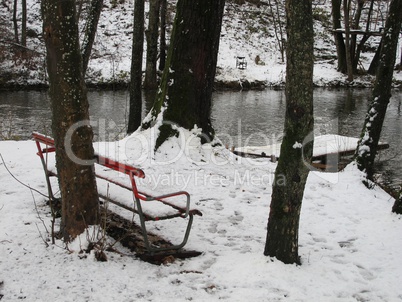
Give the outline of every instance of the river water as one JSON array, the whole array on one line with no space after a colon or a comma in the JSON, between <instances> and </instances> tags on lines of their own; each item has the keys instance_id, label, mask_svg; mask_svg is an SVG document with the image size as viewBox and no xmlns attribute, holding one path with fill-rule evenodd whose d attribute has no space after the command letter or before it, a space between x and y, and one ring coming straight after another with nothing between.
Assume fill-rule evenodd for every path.
<instances>
[{"instance_id":1,"label":"river water","mask_svg":"<svg viewBox=\"0 0 402 302\"><path fill-rule=\"evenodd\" d=\"M280 141L283 129L285 108L285 100L284 91L278 90L265 90L263 91L226 92L217 92L213 94L212 122L218 136L228 147L253 146L266 145ZM315 134L322 134L331 133L355 137L359 137L367 109L371 91L367 89L315 89L314 94L315 126ZM29 91L7 92L2 91L0 95L0 138L15 136L21 139L29 139L32 131L50 133L51 118L50 111L50 101L46 91ZM124 135L127 122L128 105L129 99L127 91L90 91L88 95L90 106L90 114L98 140L113 140ZM388 109L381 140L390 143L390 149L380 152L379 157L378 170L395 185L400 185L402 181L402 141L401 137L402 129L401 105L402 99L402 91L394 91ZM152 102L144 100L144 109L143 116L151 108Z\"/></svg>"}]
</instances>

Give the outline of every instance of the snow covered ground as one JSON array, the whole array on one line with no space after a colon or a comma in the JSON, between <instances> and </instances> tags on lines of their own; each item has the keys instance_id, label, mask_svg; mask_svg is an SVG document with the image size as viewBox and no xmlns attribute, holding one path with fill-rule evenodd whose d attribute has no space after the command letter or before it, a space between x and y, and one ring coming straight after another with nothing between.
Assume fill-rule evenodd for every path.
<instances>
[{"instance_id":1,"label":"snow covered ground","mask_svg":"<svg viewBox=\"0 0 402 302\"><path fill-rule=\"evenodd\" d=\"M400 259L402 218L390 212L394 200L377 186L370 190L361 183L362 176L353 164L340 173L310 173L303 201L299 238L302 266L286 265L263 254L275 164L265 159L252 160L235 156L225 149L208 145L201 147L192 133L182 130L180 137L170 140L155 155L149 151L151 132L139 132L118 142L95 143L96 150L119 160L134 163L144 169L147 176L141 184L142 189L160 193L185 189L192 195L192 206L202 211L203 217L195 217L193 228L186 248L204 252L201 256L158 266L143 262L109 237L107 243L112 244L122 253L107 252L108 262L97 262L92 254L79 254L80 241L70 246L71 251L66 250L60 240L54 245L49 243L50 213L44 197L20 184L7 172L6 167L22 182L46 194L44 174L33 141L0 141L0 152L4 160L0 167L0 300L6 301L246 301L402 301L402 263ZM181 235L182 224L169 221L151 229L173 241ZM84 234L81 245L87 241Z\"/></svg>"},{"instance_id":2,"label":"snow covered ground","mask_svg":"<svg viewBox=\"0 0 402 302\"><path fill-rule=\"evenodd\" d=\"M96 144L96 151L141 166L147 176L141 184L146 190L159 193L186 189L192 195L192 205L202 211L203 217L195 217L193 228L186 248L204 252L201 256L158 266L146 263L136 258L112 239L108 237L108 244L114 244L121 253L107 252L108 262L96 262L92 253L85 256L78 252L79 241L68 252L60 240L53 246L49 241L51 215L43 196L23 186L10 175L6 168L22 182L46 194L45 180L34 141L0 141L0 152L4 160L0 165L0 301L236 301L402 301L402 263L399 257L402 249L402 218L390 212L394 200L377 186L370 190L361 183L362 176L353 164L340 173L310 173L303 201L299 238L302 266L286 265L263 254L275 166L266 159L248 159L237 157L225 150L208 146L200 147L190 132L182 131L181 136L165 144L157 154L150 154L150 133L136 133L122 141ZM280 55L272 34L262 35L251 30L247 23L235 17L226 17L219 56L217 80L228 81L255 80L264 81L269 85L282 85L285 77L285 65L280 62ZM128 1L101 18L93 60L90 64L89 77L107 82L118 77L126 79L130 64L131 45L132 1ZM315 66L314 82L319 86L345 84L345 77L336 71L333 62L321 59ZM179 238L181 227L178 222L169 221L152 229L169 239ZM36 13L29 16L31 27L40 35L39 0L28 0L30 13L36 7ZM45 81L39 67L26 71L26 83L33 84ZM248 65L246 70L235 69L235 56L246 56ZM334 53L328 41L317 39L315 48ZM250 10L249 6L239 7L231 5L226 9L237 11L238 15L246 15ZM372 78L359 78L354 85L369 86ZM30 40L29 45L44 54L44 48ZM402 73L395 73L395 79L402 81ZM363 60L364 67L370 62L368 58ZM106 7L111 8L113 3L106 1ZM255 64L257 54L260 58L259 64ZM184 149L185 144L193 148Z\"/></svg>"}]
</instances>

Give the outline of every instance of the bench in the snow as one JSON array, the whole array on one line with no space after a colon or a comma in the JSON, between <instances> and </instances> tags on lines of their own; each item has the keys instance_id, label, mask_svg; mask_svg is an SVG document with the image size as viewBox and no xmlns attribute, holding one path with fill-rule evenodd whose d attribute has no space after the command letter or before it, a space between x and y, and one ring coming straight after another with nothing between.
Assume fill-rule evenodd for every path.
<instances>
[{"instance_id":1,"label":"bench in the snow","mask_svg":"<svg viewBox=\"0 0 402 302\"><path fill-rule=\"evenodd\" d=\"M140 224L145 246L149 253L166 250L177 250L183 247L187 242L192 224L194 215L202 216L202 213L196 209L190 209L190 196L188 192L182 191L156 196L151 195L140 191L137 188L136 178L145 178L145 173L140 169L124 163L119 162L103 156L95 154L95 163L101 167L96 167L96 174L98 185L98 195L103 200L135 213L139 215ZM175 218L178 217L188 219L184 233L183 240L179 244L161 248L152 246L148 238L145 221L160 221ZM54 166L54 158L47 155L55 151L54 141L51 137L35 132L31 135L36 143L38 151L37 155L40 157L45 173L49 194L49 198L53 199L52 187L50 177L57 176ZM127 174L129 182L124 182L120 173ZM178 196L180 200L171 200ZM111 186L118 190L113 191ZM185 205L183 205L183 199L185 199ZM126 190L118 189L122 188Z\"/></svg>"}]
</instances>

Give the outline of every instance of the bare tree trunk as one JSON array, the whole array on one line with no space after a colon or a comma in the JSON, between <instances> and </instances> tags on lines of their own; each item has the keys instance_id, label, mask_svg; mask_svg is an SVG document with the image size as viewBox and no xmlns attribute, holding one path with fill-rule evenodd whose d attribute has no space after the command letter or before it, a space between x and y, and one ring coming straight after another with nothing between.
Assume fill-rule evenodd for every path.
<instances>
[{"instance_id":1,"label":"bare tree trunk","mask_svg":"<svg viewBox=\"0 0 402 302\"><path fill-rule=\"evenodd\" d=\"M89 123L88 102L82 68L82 59L80 51L78 36L78 28L74 0L55 1L51 0L42 0L43 30L47 53L47 65L50 87L49 91L51 99L52 117L52 130L55 141L56 155L56 164L62 200L62 216L61 231L66 242L70 241L83 232L90 225L98 225L98 197L93 164L94 152L92 143L93 133Z\"/></svg>"},{"instance_id":2,"label":"bare tree trunk","mask_svg":"<svg viewBox=\"0 0 402 302\"><path fill-rule=\"evenodd\" d=\"M400 53L401 51L400 57L399 70L402 70L402 47L401 45L401 49Z\"/></svg>"},{"instance_id":3,"label":"bare tree trunk","mask_svg":"<svg viewBox=\"0 0 402 302\"><path fill-rule=\"evenodd\" d=\"M166 41L166 24L167 4L167 0L161 0L161 7L160 18L161 22L160 29L160 49L159 70L163 71L165 66L166 58L166 52L167 48Z\"/></svg>"},{"instance_id":4,"label":"bare tree trunk","mask_svg":"<svg viewBox=\"0 0 402 302\"><path fill-rule=\"evenodd\" d=\"M14 37L15 43L19 44L18 24L17 21L17 6L18 0L14 0L13 15L14 34Z\"/></svg>"},{"instance_id":5,"label":"bare tree trunk","mask_svg":"<svg viewBox=\"0 0 402 302\"><path fill-rule=\"evenodd\" d=\"M358 167L361 171L365 171L368 179L372 179L374 171L374 162L377 151L383 124L388 104L390 99L394 65L396 60L396 53L402 17L402 0L392 0L382 39L382 45L379 64L376 76L376 81L374 85L370 107L366 116L360 140L359 140L356 152L356 159Z\"/></svg>"},{"instance_id":6,"label":"bare tree trunk","mask_svg":"<svg viewBox=\"0 0 402 302\"><path fill-rule=\"evenodd\" d=\"M361 14L366 0L356 0L357 4L357 6L355 9L353 22L350 25L350 21L349 19L349 24L351 28L355 30L359 28L360 24ZM350 42L351 62L352 60L353 73L356 71L354 67L354 63L356 60L357 37L357 36L354 32L354 34L351 34ZM351 8L349 3L349 13Z\"/></svg>"},{"instance_id":7,"label":"bare tree trunk","mask_svg":"<svg viewBox=\"0 0 402 302\"><path fill-rule=\"evenodd\" d=\"M158 85L157 80L157 74L156 72L157 68L158 46L158 36L159 20L160 4L160 0L150 0L149 16L149 20L148 29L146 32L147 50L146 63L146 67L144 85L144 89L156 89Z\"/></svg>"},{"instance_id":8,"label":"bare tree trunk","mask_svg":"<svg viewBox=\"0 0 402 302\"><path fill-rule=\"evenodd\" d=\"M272 17L274 28L275 35L281 55L281 61L284 62L285 60L285 50L286 40L284 35L284 31L281 20L280 9L280 4L277 0L273 0L275 1L275 5L271 4L271 0L268 0L268 3ZM284 5L282 2L282 6Z\"/></svg>"},{"instance_id":9,"label":"bare tree trunk","mask_svg":"<svg viewBox=\"0 0 402 302\"><path fill-rule=\"evenodd\" d=\"M83 5L85 0L80 0L76 0L76 2L78 1L78 9L76 15L77 20L80 20L82 11L83 9Z\"/></svg>"},{"instance_id":10,"label":"bare tree trunk","mask_svg":"<svg viewBox=\"0 0 402 302\"><path fill-rule=\"evenodd\" d=\"M298 252L298 238L300 214L304 190L309 171L305 161L311 162L314 136L313 135L314 122L313 113L313 71L314 59L313 46L314 42L313 31L312 4L311 0L286 0L287 28L288 45L287 49L286 92L286 107L284 137L282 142L279 161L276 170L269 216L265 249L264 254L268 256L275 257L285 263L300 263Z\"/></svg>"},{"instance_id":11,"label":"bare tree trunk","mask_svg":"<svg viewBox=\"0 0 402 302\"><path fill-rule=\"evenodd\" d=\"M27 27L27 5L26 0L22 0L22 12L21 31L21 45L25 47L26 47L26 43Z\"/></svg>"},{"instance_id":12,"label":"bare tree trunk","mask_svg":"<svg viewBox=\"0 0 402 302\"><path fill-rule=\"evenodd\" d=\"M210 140L214 134L210 119L211 102L219 45L222 20L225 0L178 0L177 9L169 50L160 88L152 112L153 120L143 124L143 128L148 128L163 110L163 120L170 122L162 124L156 143L156 149L168 138L177 133L170 124L175 123L179 126L191 130L196 125L203 130L201 138L204 142Z\"/></svg>"},{"instance_id":13,"label":"bare tree trunk","mask_svg":"<svg viewBox=\"0 0 402 302\"><path fill-rule=\"evenodd\" d=\"M375 75L377 71L379 63L380 58L380 54L382 46L382 38L378 47L375 54L371 62L368 70L368 74L373 75Z\"/></svg>"},{"instance_id":14,"label":"bare tree trunk","mask_svg":"<svg viewBox=\"0 0 402 302\"><path fill-rule=\"evenodd\" d=\"M129 134L134 132L141 124L142 104L142 65L143 57L144 35L144 0L135 0L134 5L134 14L132 50L131 70L130 91L130 103L128 123L127 133Z\"/></svg>"},{"instance_id":15,"label":"bare tree trunk","mask_svg":"<svg viewBox=\"0 0 402 302\"><path fill-rule=\"evenodd\" d=\"M98 23L103 6L103 0L92 0L90 6L87 19L86 24L83 42L82 44L81 51L83 59L83 66L84 78L87 69L93 44L94 42Z\"/></svg>"},{"instance_id":16,"label":"bare tree trunk","mask_svg":"<svg viewBox=\"0 0 402 302\"><path fill-rule=\"evenodd\" d=\"M368 33L370 29L371 17L373 11L374 5L374 0L371 0L370 6L368 11L367 14L367 20L366 24L365 33L355 48L353 58L353 68L354 72L357 72L358 66L360 60L360 56L363 49L364 45L371 36L372 35ZM356 17L355 29L358 29L360 20L361 10L363 10L364 5L364 1L359 7L361 7L358 20ZM355 38L356 39L356 34L355 36L354 34ZM356 40L355 41L356 44Z\"/></svg>"},{"instance_id":17,"label":"bare tree trunk","mask_svg":"<svg viewBox=\"0 0 402 302\"><path fill-rule=\"evenodd\" d=\"M402 190L399 194L399 197L396 199L392 209L392 213L393 212L397 214L402 214Z\"/></svg>"},{"instance_id":18,"label":"bare tree trunk","mask_svg":"<svg viewBox=\"0 0 402 302\"><path fill-rule=\"evenodd\" d=\"M343 38L343 34L340 32L335 32L334 35L335 42L337 51L337 55L338 65L337 70L345 74L347 73L346 52L345 43ZM333 24L334 30L341 29L341 0L332 0L332 14Z\"/></svg>"},{"instance_id":19,"label":"bare tree trunk","mask_svg":"<svg viewBox=\"0 0 402 302\"><path fill-rule=\"evenodd\" d=\"M344 16L345 36L346 57L347 71L347 81L352 82L354 78L353 75L353 70L351 52L351 45L350 24L350 6L351 0L344 0L343 2Z\"/></svg>"}]
</instances>

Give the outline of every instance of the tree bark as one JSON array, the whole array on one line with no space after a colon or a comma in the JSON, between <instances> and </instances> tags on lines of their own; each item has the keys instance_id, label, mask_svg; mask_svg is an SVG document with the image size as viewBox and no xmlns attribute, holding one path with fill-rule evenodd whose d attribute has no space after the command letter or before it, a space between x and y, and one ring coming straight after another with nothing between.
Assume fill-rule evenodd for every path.
<instances>
[{"instance_id":1,"label":"tree bark","mask_svg":"<svg viewBox=\"0 0 402 302\"><path fill-rule=\"evenodd\" d=\"M17 8L18 0L14 0L13 15L14 34L14 37L15 43L19 44L18 24L17 21Z\"/></svg>"},{"instance_id":2,"label":"tree bark","mask_svg":"<svg viewBox=\"0 0 402 302\"><path fill-rule=\"evenodd\" d=\"M134 132L141 124L142 104L142 65L143 57L144 35L144 0L135 0L134 5L134 15L132 51L131 69L130 90L130 103L128 123L127 133L130 134Z\"/></svg>"},{"instance_id":3,"label":"tree bark","mask_svg":"<svg viewBox=\"0 0 402 302\"><path fill-rule=\"evenodd\" d=\"M354 10L354 16L352 24L350 24L350 20L349 19L349 24L352 29L359 29L361 16L364 5L364 4L366 0L356 0L356 6ZM355 62L356 62L356 66L357 68L357 63L359 59L356 57L357 41L357 35L355 34L351 34L350 43L350 53L353 71L354 74L356 70L355 66ZM349 12L351 7L350 6L350 1L349 4Z\"/></svg>"},{"instance_id":4,"label":"tree bark","mask_svg":"<svg viewBox=\"0 0 402 302\"><path fill-rule=\"evenodd\" d=\"M314 61L313 46L314 42L313 33L312 2L308 0L286 0L287 29L288 43L287 53L286 88L285 92L286 96L285 132L281 147L280 158L276 170L268 223L266 243L264 253L265 255L275 257L285 263L300 263L298 252L298 237L300 213L305 186L309 170L305 162L311 162L313 143L313 129L314 125L313 110L313 67Z\"/></svg>"},{"instance_id":5,"label":"tree bark","mask_svg":"<svg viewBox=\"0 0 402 302\"><path fill-rule=\"evenodd\" d=\"M334 35L335 42L337 51L337 57L338 63L337 70L345 74L347 73L346 55L346 51L345 44L343 37L343 34L339 32L335 32ZM342 28L341 23L341 0L332 0L332 17L334 30Z\"/></svg>"},{"instance_id":6,"label":"tree bark","mask_svg":"<svg viewBox=\"0 0 402 302\"><path fill-rule=\"evenodd\" d=\"M160 18L161 22L160 27L160 53L159 66L158 70L163 71L165 66L166 60L166 48L167 50L166 41L166 24L167 4L167 0L161 0L161 7Z\"/></svg>"},{"instance_id":7,"label":"tree bark","mask_svg":"<svg viewBox=\"0 0 402 302\"><path fill-rule=\"evenodd\" d=\"M25 47L26 47L27 29L27 5L26 0L22 0L22 12L21 31L21 45Z\"/></svg>"},{"instance_id":8,"label":"tree bark","mask_svg":"<svg viewBox=\"0 0 402 302\"><path fill-rule=\"evenodd\" d=\"M368 74L373 75L373 76L377 74L376 73L378 68L380 58L380 54L382 46L382 38L379 45L380 46L378 46L374 56L371 62L368 70Z\"/></svg>"},{"instance_id":9,"label":"tree bark","mask_svg":"<svg viewBox=\"0 0 402 302\"><path fill-rule=\"evenodd\" d=\"M402 214L402 190L399 194L399 197L396 199L392 209L392 212L398 214Z\"/></svg>"},{"instance_id":10,"label":"tree bark","mask_svg":"<svg viewBox=\"0 0 402 302\"><path fill-rule=\"evenodd\" d=\"M378 145L386 112L390 99L394 65L396 60L396 52L398 43L398 39L401 26L402 12L402 0L393 0L390 5L389 11L382 39L382 45L379 64L377 71L375 84L373 89L371 103L368 112L366 116L361 135L356 151L356 159L358 167L361 171L365 171L368 179L372 179L374 171L374 161L377 153Z\"/></svg>"},{"instance_id":11,"label":"tree bark","mask_svg":"<svg viewBox=\"0 0 402 302\"><path fill-rule=\"evenodd\" d=\"M352 57L353 71L355 74L358 70L358 66L360 59L361 53L364 47L364 45L371 36L370 32L369 34L370 28L371 18L374 6L374 0L371 0L370 5L370 6L367 13L366 14L367 16L365 32L357 45L357 43L356 38L357 40L357 35L353 35L354 39L353 44L354 42L355 47L352 47ZM361 15L362 11L364 8L365 1L358 1L358 9L356 13L355 20L354 29L359 29L360 27L360 23Z\"/></svg>"},{"instance_id":12,"label":"tree bark","mask_svg":"<svg viewBox=\"0 0 402 302\"><path fill-rule=\"evenodd\" d=\"M350 6L351 0L344 0L343 3L344 16L345 36L346 59L347 73L347 81L352 82L354 78L353 73L352 59L351 54L352 54L351 47L350 23Z\"/></svg>"},{"instance_id":13,"label":"tree bark","mask_svg":"<svg viewBox=\"0 0 402 302\"><path fill-rule=\"evenodd\" d=\"M186 129L193 129L195 125L202 130L202 142L208 141L213 138L214 133L210 120L210 114L212 93L219 47L220 34L225 0L178 0L177 9L169 50L160 88L152 112L152 119L143 124L143 128L151 127L152 122L156 120L159 114L163 111L163 121L168 122L162 125L156 143L156 149L168 138L176 133L170 123L176 123L177 125Z\"/></svg>"},{"instance_id":14,"label":"tree bark","mask_svg":"<svg viewBox=\"0 0 402 302\"><path fill-rule=\"evenodd\" d=\"M399 70L402 70L402 47L401 45L400 56ZM402 29L401 30L402 32Z\"/></svg>"},{"instance_id":15,"label":"tree bark","mask_svg":"<svg viewBox=\"0 0 402 302\"><path fill-rule=\"evenodd\" d=\"M89 63L90 56L95 38L98 23L103 6L103 0L92 0L90 4L84 35L84 37L81 49L83 63L83 67L84 77Z\"/></svg>"},{"instance_id":16,"label":"tree bark","mask_svg":"<svg viewBox=\"0 0 402 302\"><path fill-rule=\"evenodd\" d=\"M43 30L47 53L46 60L50 86L49 91L51 100L52 118L52 130L55 141L56 155L56 164L62 200L62 216L61 231L66 242L70 241L83 232L90 225L98 225L98 197L93 164L94 152L92 142L93 133L89 123L88 103L82 68L82 60L78 38L78 30L74 0L55 1L51 0L42 0Z\"/></svg>"},{"instance_id":17,"label":"tree bark","mask_svg":"<svg viewBox=\"0 0 402 302\"><path fill-rule=\"evenodd\" d=\"M272 19L275 35L281 55L281 62L285 62L285 50L286 40L284 35L284 31L281 19L281 15L280 13L283 8L283 2L279 3L278 0L274 0L276 4L272 4L270 0L268 0L268 5L270 9L270 13L272 14Z\"/></svg>"},{"instance_id":18,"label":"tree bark","mask_svg":"<svg viewBox=\"0 0 402 302\"><path fill-rule=\"evenodd\" d=\"M158 85L157 80L157 75L156 71L157 69L158 47L158 37L160 4L160 0L150 0L149 14L149 21L148 28L146 32L147 49L146 64L144 87L146 89L156 89Z\"/></svg>"}]
</instances>

